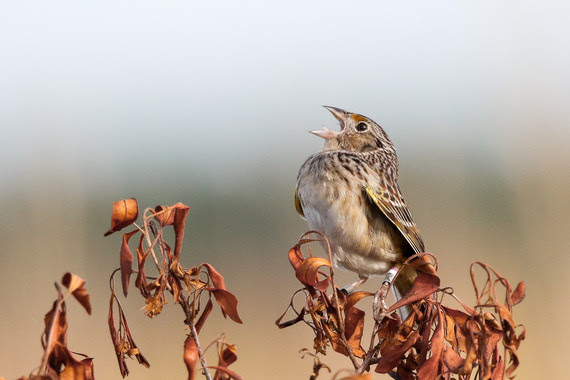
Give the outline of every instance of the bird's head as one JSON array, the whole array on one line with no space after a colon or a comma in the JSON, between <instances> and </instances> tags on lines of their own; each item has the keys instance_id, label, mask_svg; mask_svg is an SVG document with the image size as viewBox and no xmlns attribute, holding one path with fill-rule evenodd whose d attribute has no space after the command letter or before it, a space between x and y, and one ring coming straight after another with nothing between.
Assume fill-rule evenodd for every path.
<instances>
[{"instance_id":1,"label":"bird's head","mask_svg":"<svg viewBox=\"0 0 570 380\"><path fill-rule=\"evenodd\" d=\"M340 150L363 153L373 151L395 152L393 144L383 129L379 125L369 118L359 114L348 112L338 108L327 106L323 106L339 121L341 130L337 131L330 130L325 127L321 130L309 131L313 134L325 139L323 147L323 151Z\"/></svg>"}]
</instances>

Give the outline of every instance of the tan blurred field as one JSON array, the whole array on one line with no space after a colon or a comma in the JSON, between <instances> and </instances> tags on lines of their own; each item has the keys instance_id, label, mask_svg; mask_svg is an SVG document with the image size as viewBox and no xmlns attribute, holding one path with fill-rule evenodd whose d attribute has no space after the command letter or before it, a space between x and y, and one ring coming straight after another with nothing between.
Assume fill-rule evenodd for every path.
<instances>
[{"instance_id":1,"label":"tan blurred field","mask_svg":"<svg viewBox=\"0 0 570 380\"><path fill-rule=\"evenodd\" d=\"M39 175L2 200L2 291L0 367L3 376L11 378L26 374L39 365L41 354L39 339L44 317L56 293L51 284L69 270L86 278L95 313L89 318L70 301L70 348L95 356L95 373L99 379L119 378L106 324L108 301L108 275L117 266L120 236L102 237L109 224L111 201L135 194L142 207L182 201L191 206L182 260L188 266L208 261L225 275L228 288L238 296L244 325L237 326L214 311L201 338L205 343L225 331L227 340L238 345L239 359L234 368L248 379L302 379L310 375L311 359L301 360L298 350L312 345L309 328L300 325L281 331L274 326L274 321L284 309L292 292L299 287L287 260L287 250L307 227L295 213L291 198L295 171L278 176L260 176L252 186L235 185L237 189L212 187L194 180L164 187L124 182L95 193L68 179L57 182ZM412 157L407 157L402 165L402 186L430 250L439 257L443 284L453 286L460 297L471 303L473 297L468 276L469 264L477 259L488 263L515 284L522 279L527 283L527 299L515 309L516 321L526 326L528 339L522 345L519 378L562 378L563 342L569 337L565 324L570 307L564 272L569 263L567 233L569 208L567 197L568 182L567 167L528 167L523 173L504 160L496 169L478 168L457 156L454 165L430 167L420 173L421 162L411 165ZM131 328L138 345L151 363L151 368L147 370L130 361L131 376L136 379L183 378L185 370L181 358L184 332L182 312L174 304L167 305L162 315L150 320L143 315L141 303L133 293L125 303ZM349 360L331 353L323 360L334 369L349 367ZM352 277L343 273L340 277L348 282Z\"/></svg>"}]
</instances>

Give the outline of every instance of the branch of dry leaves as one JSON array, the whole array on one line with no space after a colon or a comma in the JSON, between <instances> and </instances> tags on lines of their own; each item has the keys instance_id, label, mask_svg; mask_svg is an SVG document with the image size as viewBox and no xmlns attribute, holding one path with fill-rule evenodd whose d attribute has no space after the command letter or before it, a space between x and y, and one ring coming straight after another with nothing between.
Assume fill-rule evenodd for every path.
<instances>
[{"instance_id":1,"label":"branch of dry leaves","mask_svg":"<svg viewBox=\"0 0 570 380\"><path fill-rule=\"evenodd\" d=\"M454 294L452 287L440 287L440 277L425 268L438 268L437 260L432 254L423 253L410 257L405 265L413 266L418 274L412 289L401 299L389 307L383 306L392 285L385 285L376 295L375 305L379 307L367 348L363 348L365 312L355 306L361 300L375 295L369 292L359 291L346 295L336 287L330 249L327 259L312 254L311 242L324 242L328 246L325 236L315 231L310 231L303 235L299 241L289 252L289 259L303 288L294 293L286 310L275 322L280 329L302 322L314 331L313 356L325 354L328 348L348 357L353 365L353 374L342 379L370 379L370 371L385 373L402 380L421 379L510 379L519 364L518 348L525 335L525 327L514 322L513 307L524 299L525 285L521 282L513 289L508 281L497 272L482 262L476 262L471 265L470 274L477 300L475 306L469 307ZM396 310L407 305L414 311L403 322ZM320 369L327 366L315 359L312 378L316 378ZM448 299L459 306L452 307L447 304ZM285 319L291 312L294 317ZM482 276L477 274L477 268L482 272Z\"/></svg>"}]
</instances>

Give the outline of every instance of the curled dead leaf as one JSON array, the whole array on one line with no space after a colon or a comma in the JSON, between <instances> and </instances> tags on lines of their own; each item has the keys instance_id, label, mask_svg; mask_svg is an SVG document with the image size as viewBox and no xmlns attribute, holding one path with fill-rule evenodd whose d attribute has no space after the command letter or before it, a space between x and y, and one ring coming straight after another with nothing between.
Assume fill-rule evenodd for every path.
<instances>
[{"instance_id":1,"label":"curled dead leaf","mask_svg":"<svg viewBox=\"0 0 570 380\"><path fill-rule=\"evenodd\" d=\"M43 378L44 374L51 378L56 378L64 380L78 379L79 380L94 380L92 358L82 354L75 354L67 347L67 335L68 327L66 315L66 305L59 285L56 282L56 288L58 292L58 298L54 303L52 308L44 317L45 328L42 338L42 345L44 349L44 354L40 368L40 376L37 378ZM84 288L85 281L78 276L67 272L63 277L62 282L86 310L90 312L89 298ZM86 358L81 361L75 357L77 355Z\"/></svg>"},{"instance_id":2,"label":"curled dead leaf","mask_svg":"<svg viewBox=\"0 0 570 380\"><path fill-rule=\"evenodd\" d=\"M111 228L103 236L107 236L124 228L130 225L135 222L138 217L138 206L137 202L135 198L126 199L114 202L113 205L113 209L111 221Z\"/></svg>"},{"instance_id":3,"label":"curled dead leaf","mask_svg":"<svg viewBox=\"0 0 570 380\"><path fill-rule=\"evenodd\" d=\"M235 345L229 344L223 344L223 348L221 350L219 354L219 361L217 366L215 367L216 369L213 380L223 380L228 378L228 377L236 379L230 375L232 373L236 375L238 374L230 370L232 372L228 372L228 367L230 365L237 361L237 350Z\"/></svg>"},{"instance_id":4,"label":"curled dead leaf","mask_svg":"<svg viewBox=\"0 0 570 380\"><path fill-rule=\"evenodd\" d=\"M84 307L88 314L91 314L90 298L84 286L85 282L82 278L72 273L66 272L62 278L62 284L69 289L72 294L83 307Z\"/></svg>"},{"instance_id":5,"label":"curled dead leaf","mask_svg":"<svg viewBox=\"0 0 570 380\"><path fill-rule=\"evenodd\" d=\"M174 256L178 262L184 235L185 223L190 207L181 203L178 203L172 206L158 206L154 209L157 214L155 214L156 219L160 222L162 226L172 225L175 233L175 239Z\"/></svg>"},{"instance_id":6,"label":"curled dead leaf","mask_svg":"<svg viewBox=\"0 0 570 380\"><path fill-rule=\"evenodd\" d=\"M328 275L323 274L320 267L326 267L331 268L331 265L329 261L320 257L310 257L304 260L298 267L295 272L297 278L302 284L308 287L314 287L321 291L325 291L328 289L330 282ZM320 275L325 277L323 279L319 279Z\"/></svg>"}]
</instances>

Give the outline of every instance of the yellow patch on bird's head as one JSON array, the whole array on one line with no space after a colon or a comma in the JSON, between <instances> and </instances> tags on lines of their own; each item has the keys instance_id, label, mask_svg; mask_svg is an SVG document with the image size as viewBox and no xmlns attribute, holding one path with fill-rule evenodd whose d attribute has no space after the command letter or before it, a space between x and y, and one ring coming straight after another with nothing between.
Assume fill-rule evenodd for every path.
<instances>
[{"instance_id":1,"label":"yellow patch on bird's head","mask_svg":"<svg viewBox=\"0 0 570 380\"><path fill-rule=\"evenodd\" d=\"M367 118L361 115L357 114L350 114L350 116L354 121L358 123L359 122L368 120L367 119Z\"/></svg>"}]
</instances>

